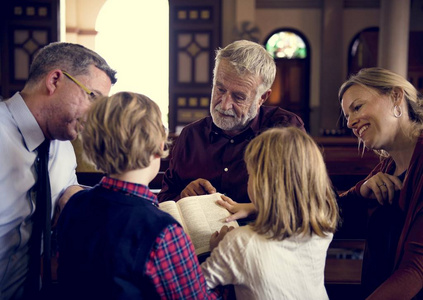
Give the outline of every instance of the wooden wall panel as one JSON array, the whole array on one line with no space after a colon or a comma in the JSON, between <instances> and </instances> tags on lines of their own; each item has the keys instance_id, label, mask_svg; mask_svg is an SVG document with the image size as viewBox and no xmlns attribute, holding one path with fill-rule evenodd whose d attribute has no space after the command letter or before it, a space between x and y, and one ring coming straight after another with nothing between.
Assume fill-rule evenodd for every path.
<instances>
[{"instance_id":1,"label":"wooden wall panel","mask_svg":"<svg viewBox=\"0 0 423 300\"><path fill-rule=\"evenodd\" d=\"M169 0L169 41L170 45L169 64L169 132L179 132L183 126L208 115L210 102L215 51L220 46L221 36L220 26L221 22L221 0L205 0L201 1L191 0Z\"/></svg>"},{"instance_id":2,"label":"wooden wall panel","mask_svg":"<svg viewBox=\"0 0 423 300\"><path fill-rule=\"evenodd\" d=\"M17 0L13 1L2 1L0 4L0 34L1 56L0 77L0 94L3 98L7 98L11 96L17 91L21 90L27 78L30 64L37 50L51 42L59 40L59 18L60 0L35 0L31 1Z\"/></svg>"}]
</instances>

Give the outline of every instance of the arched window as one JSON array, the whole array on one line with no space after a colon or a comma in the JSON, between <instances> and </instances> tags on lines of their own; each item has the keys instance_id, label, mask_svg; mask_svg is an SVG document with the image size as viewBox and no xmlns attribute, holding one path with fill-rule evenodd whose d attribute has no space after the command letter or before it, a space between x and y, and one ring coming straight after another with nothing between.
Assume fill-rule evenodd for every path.
<instances>
[{"instance_id":1,"label":"arched window","mask_svg":"<svg viewBox=\"0 0 423 300\"><path fill-rule=\"evenodd\" d=\"M279 106L297 114L303 119L306 129L309 130L310 110L309 104L310 76L310 48L305 36L296 30L283 28L272 32L264 42L265 47L270 54L274 57L277 69L275 81L272 86L272 92L266 103L268 105Z\"/></svg>"},{"instance_id":2,"label":"arched window","mask_svg":"<svg viewBox=\"0 0 423 300\"><path fill-rule=\"evenodd\" d=\"M370 67L376 67L378 59L378 41L379 31L378 27L370 27L372 28L367 28L361 31L355 35L350 44L348 56L348 75L357 73L360 69Z\"/></svg>"},{"instance_id":3,"label":"arched window","mask_svg":"<svg viewBox=\"0 0 423 300\"><path fill-rule=\"evenodd\" d=\"M100 53L117 72L118 82L111 88L111 94L121 91L131 91L146 95L158 104L162 113L162 118L166 127L168 123L169 89L169 5L168 0L107 0L99 13L96 23L97 32L95 50Z\"/></svg>"},{"instance_id":4,"label":"arched window","mask_svg":"<svg viewBox=\"0 0 423 300\"><path fill-rule=\"evenodd\" d=\"M299 59L297 58L303 59L307 57L307 52L306 45L303 39L299 35L294 32L290 31L280 31L271 35L270 37L266 42L265 46L267 50L275 59L280 58L286 58L290 59L292 58Z\"/></svg>"},{"instance_id":5,"label":"arched window","mask_svg":"<svg viewBox=\"0 0 423 300\"><path fill-rule=\"evenodd\" d=\"M379 29L378 27L372 27L363 30L356 35L352 40L349 48L348 59L348 75L355 74L362 68L375 67L378 65L378 51ZM408 55L409 59L408 64L408 80L423 94L423 60L421 55L423 47L423 34L419 31L410 31L409 42L409 51Z\"/></svg>"}]
</instances>

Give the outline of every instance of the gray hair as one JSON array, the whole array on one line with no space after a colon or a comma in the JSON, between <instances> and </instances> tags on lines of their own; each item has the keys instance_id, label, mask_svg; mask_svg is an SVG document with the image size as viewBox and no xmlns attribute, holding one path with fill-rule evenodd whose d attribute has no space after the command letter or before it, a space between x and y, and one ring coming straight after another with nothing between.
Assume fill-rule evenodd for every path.
<instances>
[{"instance_id":1,"label":"gray hair","mask_svg":"<svg viewBox=\"0 0 423 300\"><path fill-rule=\"evenodd\" d=\"M36 54L30 68L28 79L28 83L33 83L38 81L43 76L53 69L57 68L65 70L73 75L77 75L88 74L88 68L92 65L105 72L110 79L112 84L116 83L117 79L115 78L116 73L99 54L81 45L77 44L61 42L53 42L39 50Z\"/></svg>"},{"instance_id":2,"label":"gray hair","mask_svg":"<svg viewBox=\"0 0 423 300\"><path fill-rule=\"evenodd\" d=\"M276 66L273 58L270 53L268 53L262 45L246 40L241 40L233 42L224 48L219 48L216 52L214 75L216 75L217 67L221 60L222 59L227 59L235 68L239 74L246 74L258 75L262 80L262 85L263 92L271 87L274 81L276 73Z\"/></svg>"}]
</instances>

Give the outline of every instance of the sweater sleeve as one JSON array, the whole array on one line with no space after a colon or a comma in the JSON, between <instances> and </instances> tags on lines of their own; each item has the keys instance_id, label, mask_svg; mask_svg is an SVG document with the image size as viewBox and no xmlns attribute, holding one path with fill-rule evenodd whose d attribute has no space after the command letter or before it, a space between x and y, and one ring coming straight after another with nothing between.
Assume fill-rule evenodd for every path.
<instances>
[{"instance_id":1,"label":"sweater sleeve","mask_svg":"<svg viewBox=\"0 0 423 300\"><path fill-rule=\"evenodd\" d=\"M173 146L171 152L172 152L168 168L165 172L162 183L162 187L161 190L157 196L160 203L161 202L170 200L174 200L176 201L180 199L180 194L185 187L180 178L176 170L175 165L177 161L181 159L182 155L181 154L182 149L185 147L186 142L186 138L185 131L182 131L180 135Z\"/></svg>"},{"instance_id":2,"label":"sweater sleeve","mask_svg":"<svg viewBox=\"0 0 423 300\"><path fill-rule=\"evenodd\" d=\"M423 212L420 212L416 218L411 228L408 236L405 242L403 257L397 270L380 286L366 299L371 300L375 300L382 299L386 300L393 299L412 299L423 287L423 232L421 228L423 228Z\"/></svg>"},{"instance_id":3,"label":"sweater sleeve","mask_svg":"<svg viewBox=\"0 0 423 300\"><path fill-rule=\"evenodd\" d=\"M202 270L207 283L208 288L212 289L219 285L238 284L243 281L243 277L245 273L243 270L244 258L244 247L242 247L242 240L238 232L240 228L238 228L228 233L215 249L212 252L209 258L203 263L201 265Z\"/></svg>"},{"instance_id":4,"label":"sweater sleeve","mask_svg":"<svg viewBox=\"0 0 423 300\"><path fill-rule=\"evenodd\" d=\"M340 225L336 234L336 238L359 239L364 239L366 235L366 228L368 216L368 211L371 206L378 203L375 201L370 201L360 195L360 188L367 180L379 172L383 170L386 163L381 162L372 170L368 176L346 191L340 194L338 198L338 203L341 218Z\"/></svg>"},{"instance_id":5,"label":"sweater sleeve","mask_svg":"<svg viewBox=\"0 0 423 300\"><path fill-rule=\"evenodd\" d=\"M151 252L149 259L146 264L146 274L151 280L162 300L163 299L218 299L218 293L208 290L197 259L194 248L191 241L182 228L175 224L171 224L156 238L156 243Z\"/></svg>"},{"instance_id":6,"label":"sweater sleeve","mask_svg":"<svg viewBox=\"0 0 423 300\"><path fill-rule=\"evenodd\" d=\"M335 234L336 238L347 239L364 239L365 237L367 218L367 210L366 199L361 197L358 191L361 185L365 180L362 180L349 190L341 194L338 198L338 205L340 213L340 221L337 232Z\"/></svg>"}]
</instances>

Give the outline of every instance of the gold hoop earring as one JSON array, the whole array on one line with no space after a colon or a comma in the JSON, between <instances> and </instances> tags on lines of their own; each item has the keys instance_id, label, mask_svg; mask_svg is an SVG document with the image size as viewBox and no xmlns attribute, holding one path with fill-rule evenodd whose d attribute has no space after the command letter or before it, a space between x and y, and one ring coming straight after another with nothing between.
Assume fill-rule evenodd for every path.
<instances>
[{"instance_id":1,"label":"gold hoop earring","mask_svg":"<svg viewBox=\"0 0 423 300\"><path fill-rule=\"evenodd\" d=\"M402 112L401 107L400 107L396 105L394 107L394 112L393 110L394 115L396 118L400 118L402 116Z\"/></svg>"}]
</instances>

